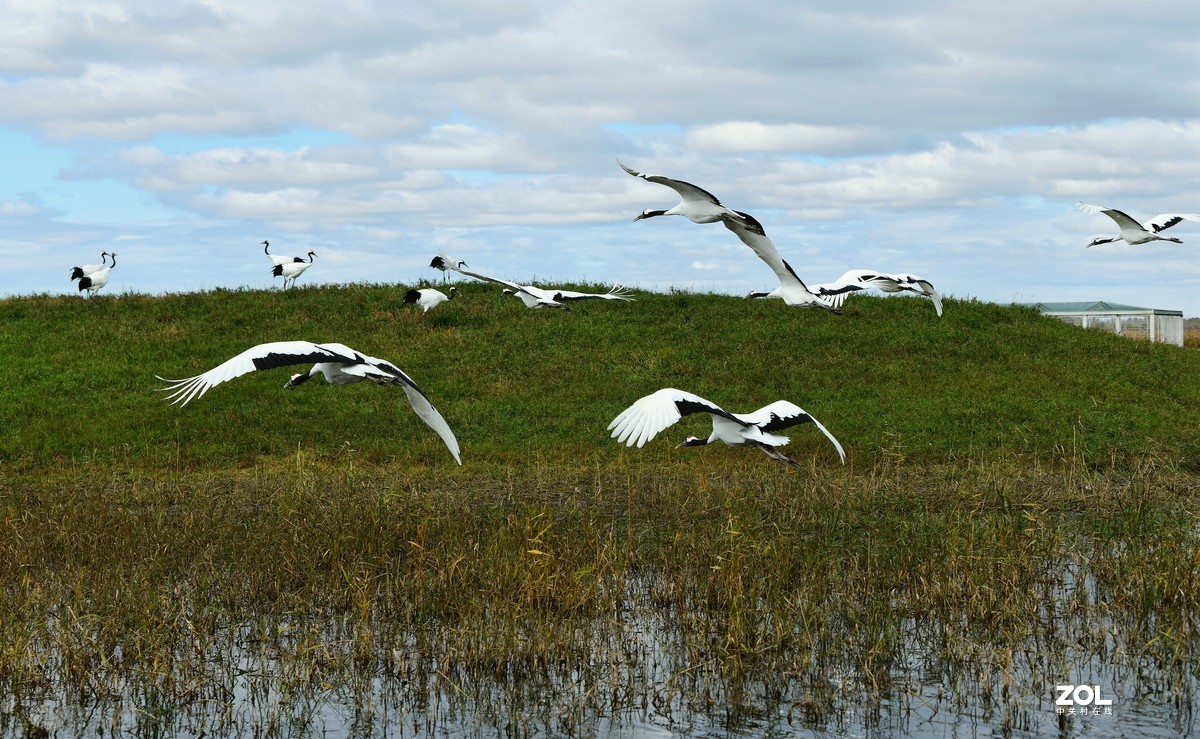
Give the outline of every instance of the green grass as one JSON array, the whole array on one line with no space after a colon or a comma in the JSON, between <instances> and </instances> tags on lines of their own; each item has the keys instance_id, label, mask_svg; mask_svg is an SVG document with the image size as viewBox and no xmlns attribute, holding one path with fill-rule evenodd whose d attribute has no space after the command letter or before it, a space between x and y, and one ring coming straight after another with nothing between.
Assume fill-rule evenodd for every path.
<instances>
[{"instance_id":1,"label":"green grass","mask_svg":"<svg viewBox=\"0 0 1200 739\"><path fill-rule=\"evenodd\" d=\"M109 295L89 303L69 297L16 298L0 301L0 348L9 359L0 369L0 462L11 470L34 472L74 464L115 464L123 468L247 466L305 451L329 458L350 455L362 462L445 467L448 458L437 439L412 415L401 395L365 385L337 388L318 382L284 392L287 370L258 373L221 385L183 409L166 405L154 378L196 375L258 343L279 340L337 341L396 363L414 376L457 433L467 468L490 472L535 461L584 466L629 456L658 462L687 432L704 429L703 417L670 431L641 451L626 451L607 438L606 423L638 397L668 385L690 390L736 411L748 411L779 398L791 399L820 419L847 449L854 467L899 458L927 464L1017 456L1045 461L1083 458L1095 466L1125 465L1147 457L1200 468L1200 354L1075 329L1022 309L951 299L940 321L924 300L852 298L844 317L788 308L780 302L697 294L639 294L637 303L579 304L573 314L528 310L488 286L467 283L461 300L437 308L423 325L398 287L362 285L277 291L224 291L172 296ZM791 453L835 462L831 449L812 428L795 430ZM710 448L675 457L715 456Z\"/></svg>"},{"instance_id":2,"label":"green grass","mask_svg":"<svg viewBox=\"0 0 1200 739\"><path fill-rule=\"evenodd\" d=\"M0 494L0 692L13 700L0 715L0 735L39 735L49 699L67 713L67 733L315 733L314 715L330 703L355 715L355 734L382 734L381 706L420 734L482 726L511 735L593 733L600 719L742 730L779 725L862 733L928 710L967 714L998 730L1054 731L1047 685L1073 680L1079 665L1103 665L1095 677L1126 706L1188 703L1200 674L1200 543L1198 539L1200 353L1080 330L1025 310L951 299L940 321L926 300L852 298L843 317L787 308L780 303L696 294L638 294L635 304L581 304L573 314L531 311L487 286L471 284L422 322L395 287L370 286L80 299L37 297L0 301ZM256 343L290 339L337 341L396 363L414 376L457 433L464 455L460 468L397 391L313 382L287 392L285 369L238 377L182 409L166 404L154 378L197 375ZM666 385L690 390L740 412L786 397L812 412L848 449L847 466L813 427L792 430L793 469L746 448L672 449L689 432L705 432L707 418L687 419L638 451L608 439L607 422L636 398Z\"/></svg>"}]
</instances>

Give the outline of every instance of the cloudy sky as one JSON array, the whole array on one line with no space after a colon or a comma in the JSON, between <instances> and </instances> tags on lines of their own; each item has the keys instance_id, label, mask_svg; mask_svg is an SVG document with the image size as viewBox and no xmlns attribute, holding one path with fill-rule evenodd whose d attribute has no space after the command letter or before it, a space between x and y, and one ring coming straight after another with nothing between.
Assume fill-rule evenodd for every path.
<instances>
[{"instance_id":1,"label":"cloudy sky","mask_svg":"<svg viewBox=\"0 0 1200 739\"><path fill-rule=\"evenodd\" d=\"M780 250L807 282L829 281L851 268L915 272L953 296L1002 302L1099 299L1200 313L1200 223L1183 223L1170 232L1186 243L1084 248L1091 237L1117 230L1106 217L1080 212L1077 200L1123 209L1137 218L1200 209L1200 8L1184 2L920 0L916 2L608 0L269 3L256 0L0 0L0 294L69 293L68 267L119 252L108 291L162 292L273 284L260 241L279 254L318 253L302 283L379 281L410 284L441 278L426 266L439 247L482 272L510 278L624 283L649 289L690 288L736 294L775 287L773 274L727 230L671 217L632 222L643 207L666 208L678 202L671 190L624 175L615 162L697 183L760 220Z\"/></svg>"}]
</instances>

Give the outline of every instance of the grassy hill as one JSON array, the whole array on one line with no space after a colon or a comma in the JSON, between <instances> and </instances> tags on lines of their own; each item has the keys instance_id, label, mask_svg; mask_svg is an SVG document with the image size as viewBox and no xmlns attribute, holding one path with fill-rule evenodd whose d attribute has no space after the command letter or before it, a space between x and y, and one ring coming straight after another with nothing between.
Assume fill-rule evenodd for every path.
<instances>
[{"instance_id":1,"label":"grassy hill","mask_svg":"<svg viewBox=\"0 0 1200 739\"><path fill-rule=\"evenodd\" d=\"M691 431L703 436L707 418L689 418L639 450L628 450L607 437L607 422L637 398L667 385L690 390L736 411L750 411L778 398L792 399L822 421L846 448L851 467L866 468L881 460L946 463L1014 457L1052 463L1069 458L1104 467L1150 458L1200 469L1200 353L1079 330L1024 309L950 299L940 320L927 300L854 296L841 316L723 295L638 293L636 303L578 303L574 312L529 311L488 284L461 283L462 299L437 308L422 322L400 286L356 285L276 291L239 290L165 296L25 297L0 300L0 348L8 359L0 369L0 460L9 470L31 472L95 460L143 469L248 466L302 452L320 457L353 456L355 462L449 469L453 464L437 437L414 416L401 394L369 386L332 387L319 380L292 391L283 389L288 369L250 374L216 388L183 409L166 404L155 378L197 375L257 343L293 339L340 342L403 367L422 387L458 435L466 469L485 474L530 462L579 467L616 460L656 463L669 457L697 464L755 452L739 449L669 450ZM789 455L824 465L837 464L832 447L810 426L793 430Z\"/></svg>"}]
</instances>

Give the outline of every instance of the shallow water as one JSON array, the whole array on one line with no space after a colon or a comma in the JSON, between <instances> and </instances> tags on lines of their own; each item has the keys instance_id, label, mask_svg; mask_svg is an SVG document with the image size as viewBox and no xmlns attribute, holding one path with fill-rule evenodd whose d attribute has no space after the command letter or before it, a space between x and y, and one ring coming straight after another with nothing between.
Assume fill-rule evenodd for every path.
<instances>
[{"instance_id":1,"label":"shallow water","mask_svg":"<svg viewBox=\"0 0 1200 739\"><path fill-rule=\"evenodd\" d=\"M625 609L623 620L581 628L578 657L531 665L496 663L487 675L458 665L451 650L430 650L430 641L392 641L349 672L329 666L354 662L356 631L340 621L316 628L313 622L230 627L208 643L202 675L192 677L190 691L174 690L175 702L163 701L142 683L110 683L79 694L8 695L3 699L0 736L78 736L104 733L185 736L248 736L393 737L567 735L605 737L761 736L915 736L920 737L1057 736L1103 737L1192 735L1198 683L1194 669L1166 673L1139 655L1122 653L1111 622L1093 630L1110 644L1027 660L1028 664L1057 664L1059 677L1035 675L1023 666L1007 672L988 668L986 659L954 668L924 643L929 630L910 623L885 685L865 685L857 671L843 665L779 675L733 670L714 657L697 659L668 615L644 606ZM1058 683L1098 685L1100 697L1112 701L1097 715L1055 705ZM629 582L629 593L648 594L653 581ZM1077 584L1066 578L1059 594L1071 592Z\"/></svg>"}]
</instances>

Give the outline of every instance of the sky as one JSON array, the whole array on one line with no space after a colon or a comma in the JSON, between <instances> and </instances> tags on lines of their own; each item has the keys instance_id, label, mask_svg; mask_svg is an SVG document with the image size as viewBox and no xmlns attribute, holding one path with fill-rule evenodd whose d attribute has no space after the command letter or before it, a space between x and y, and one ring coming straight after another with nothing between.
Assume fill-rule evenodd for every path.
<instances>
[{"instance_id":1,"label":"sky","mask_svg":"<svg viewBox=\"0 0 1200 739\"><path fill-rule=\"evenodd\" d=\"M1185 243L1085 245L1118 229L1106 216L1078 210L1077 201L1120 209L1142 221L1161 213L1200 213L1200 6L1179 2L917 0L913 2L633 0L443 0L437 3L222 0L0 0L0 295L75 293L68 269L112 250L120 256L105 291L147 293L278 286L260 242L279 255L317 254L298 284L374 282L420 285L442 281L427 264L440 249L479 272L518 281L608 283L741 294L778 286L772 271L726 229L671 217L632 221L645 208L670 208L679 200L671 190L624 174L616 163L698 184L733 208L752 213L806 283L830 282L850 268L918 273L947 296L1001 302L1103 300L1200 314L1200 223L1185 222L1168 232Z\"/></svg>"}]
</instances>

